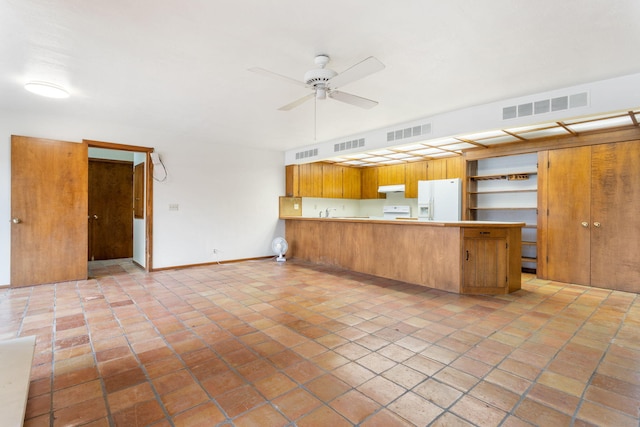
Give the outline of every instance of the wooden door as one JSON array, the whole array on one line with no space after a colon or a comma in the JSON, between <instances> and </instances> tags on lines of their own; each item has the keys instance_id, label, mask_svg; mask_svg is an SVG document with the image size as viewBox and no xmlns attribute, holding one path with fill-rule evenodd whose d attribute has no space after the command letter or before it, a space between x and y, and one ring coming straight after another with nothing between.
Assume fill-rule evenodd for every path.
<instances>
[{"instance_id":1,"label":"wooden door","mask_svg":"<svg viewBox=\"0 0 640 427\"><path fill-rule=\"evenodd\" d=\"M88 204L89 224L89 260L101 260L133 257L133 163L116 161L90 159L89 164L88 180L89 184L89 200Z\"/></svg>"},{"instance_id":2,"label":"wooden door","mask_svg":"<svg viewBox=\"0 0 640 427\"><path fill-rule=\"evenodd\" d=\"M11 137L11 213L13 222L11 232L11 283L12 287L86 279L87 275L87 167L88 152L85 144L16 136Z\"/></svg>"},{"instance_id":3,"label":"wooden door","mask_svg":"<svg viewBox=\"0 0 640 427\"><path fill-rule=\"evenodd\" d=\"M631 141L593 146L591 166L592 177L591 184L591 285L601 287L634 292L640 292L640 215L638 211L640 204L640 141Z\"/></svg>"},{"instance_id":4,"label":"wooden door","mask_svg":"<svg viewBox=\"0 0 640 427\"><path fill-rule=\"evenodd\" d=\"M579 147L549 151L547 177L547 227L546 231L547 267L547 278L563 282L590 285L590 269L591 247L590 238L591 170L591 147Z\"/></svg>"}]
</instances>

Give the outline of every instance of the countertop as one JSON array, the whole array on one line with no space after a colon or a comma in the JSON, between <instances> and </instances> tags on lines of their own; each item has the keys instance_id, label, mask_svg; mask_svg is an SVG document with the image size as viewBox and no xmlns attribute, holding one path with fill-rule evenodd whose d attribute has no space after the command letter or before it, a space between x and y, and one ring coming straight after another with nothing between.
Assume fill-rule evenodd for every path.
<instances>
[{"instance_id":1,"label":"countertop","mask_svg":"<svg viewBox=\"0 0 640 427\"><path fill-rule=\"evenodd\" d=\"M322 218L294 216L284 216L279 219L289 220L310 221L333 222L351 222L379 224L408 225L413 225L437 227L486 228L488 227L499 228L524 227L525 222L507 222L485 221L449 221L445 222L439 221L423 220L414 218L398 219L388 219L364 217L348 217Z\"/></svg>"}]
</instances>

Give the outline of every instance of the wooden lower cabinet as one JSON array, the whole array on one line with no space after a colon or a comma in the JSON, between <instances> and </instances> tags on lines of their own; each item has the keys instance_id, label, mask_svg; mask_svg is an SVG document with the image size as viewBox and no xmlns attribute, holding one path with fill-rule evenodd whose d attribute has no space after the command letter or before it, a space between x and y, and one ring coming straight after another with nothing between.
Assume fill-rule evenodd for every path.
<instances>
[{"instance_id":1,"label":"wooden lower cabinet","mask_svg":"<svg viewBox=\"0 0 640 427\"><path fill-rule=\"evenodd\" d=\"M521 226L525 224L513 223L487 226L470 223L429 223L414 221L385 221L345 219L285 218L286 238L289 243L288 257L316 263L336 266L354 271L456 293L473 294L504 294L518 290L521 284L520 257ZM469 254L469 261L465 261L467 250Z\"/></svg>"},{"instance_id":2,"label":"wooden lower cabinet","mask_svg":"<svg viewBox=\"0 0 640 427\"><path fill-rule=\"evenodd\" d=\"M539 214L539 242L546 242L541 261L542 269L537 273L540 278L640 293L640 216L637 211L640 201L640 140L616 143L552 150L545 153L548 161L539 182L543 188L539 202L540 207Z\"/></svg>"},{"instance_id":3,"label":"wooden lower cabinet","mask_svg":"<svg viewBox=\"0 0 640 427\"><path fill-rule=\"evenodd\" d=\"M509 270L507 253L508 247L507 232L503 229L465 229L463 233L463 258L462 262L463 274L463 282L462 293L479 294L502 294L508 283Z\"/></svg>"}]
</instances>

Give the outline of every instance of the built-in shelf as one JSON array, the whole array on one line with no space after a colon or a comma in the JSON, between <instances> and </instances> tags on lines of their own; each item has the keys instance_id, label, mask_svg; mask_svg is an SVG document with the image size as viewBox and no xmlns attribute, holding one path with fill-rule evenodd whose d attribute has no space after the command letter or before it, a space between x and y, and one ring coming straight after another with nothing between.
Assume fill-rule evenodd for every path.
<instances>
[{"instance_id":1,"label":"built-in shelf","mask_svg":"<svg viewBox=\"0 0 640 427\"><path fill-rule=\"evenodd\" d=\"M530 154L480 159L467 162L466 199L466 218L471 220L490 221L514 221L526 223L522 230L522 271L535 272L537 263L536 225L537 219L538 175L536 170L538 161L537 154Z\"/></svg>"},{"instance_id":2,"label":"built-in shelf","mask_svg":"<svg viewBox=\"0 0 640 427\"><path fill-rule=\"evenodd\" d=\"M517 172L513 173L503 174L483 175L479 175L469 176L469 178L477 181L486 180L496 180L519 181L528 180L531 175L537 175L537 172Z\"/></svg>"},{"instance_id":3,"label":"built-in shelf","mask_svg":"<svg viewBox=\"0 0 640 427\"><path fill-rule=\"evenodd\" d=\"M537 189L520 189L518 190L504 190L482 191L470 191L467 193L472 194L493 194L514 193L528 193L537 192Z\"/></svg>"},{"instance_id":4,"label":"built-in shelf","mask_svg":"<svg viewBox=\"0 0 640 427\"><path fill-rule=\"evenodd\" d=\"M537 210L537 207L469 207L470 210Z\"/></svg>"}]
</instances>

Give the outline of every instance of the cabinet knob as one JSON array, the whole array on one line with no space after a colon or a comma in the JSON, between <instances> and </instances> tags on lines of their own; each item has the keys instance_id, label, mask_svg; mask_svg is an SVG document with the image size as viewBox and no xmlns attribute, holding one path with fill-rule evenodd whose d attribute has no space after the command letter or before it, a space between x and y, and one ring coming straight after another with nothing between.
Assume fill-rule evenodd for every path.
<instances>
[{"instance_id":1,"label":"cabinet knob","mask_svg":"<svg viewBox=\"0 0 640 427\"><path fill-rule=\"evenodd\" d=\"M598 228L602 227L601 226L601 223L599 222L594 222L594 223L593 225Z\"/></svg>"},{"instance_id":2,"label":"cabinet knob","mask_svg":"<svg viewBox=\"0 0 640 427\"><path fill-rule=\"evenodd\" d=\"M588 222L584 221L580 224L585 228L588 228L589 224Z\"/></svg>"}]
</instances>

